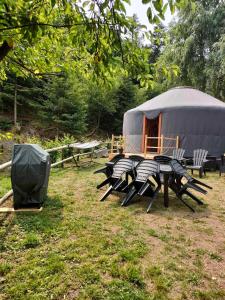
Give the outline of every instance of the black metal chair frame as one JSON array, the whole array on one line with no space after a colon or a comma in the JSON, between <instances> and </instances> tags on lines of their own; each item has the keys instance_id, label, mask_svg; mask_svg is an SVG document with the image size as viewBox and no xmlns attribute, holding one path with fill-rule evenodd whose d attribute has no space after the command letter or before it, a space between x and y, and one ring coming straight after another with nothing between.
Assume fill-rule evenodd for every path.
<instances>
[{"instance_id":1,"label":"black metal chair frame","mask_svg":"<svg viewBox=\"0 0 225 300\"><path fill-rule=\"evenodd\" d=\"M94 174L97 174L101 173L106 174L104 175L108 178L111 174L112 176L113 171L113 167L116 162L125 157L125 155L123 154L118 154L114 156L109 162L113 164L109 165L107 165L104 167L95 171Z\"/></svg>"},{"instance_id":2,"label":"black metal chair frame","mask_svg":"<svg viewBox=\"0 0 225 300\"><path fill-rule=\"evenodd\" d=\"M144 160L145 158L139 155L130 155L129 158L130 159L136 162L140 162Z\"/></svg>"},{"instance_id":3,"label":"black metal chair frame","mask_svg":"<svg viewBox=\"0 0 225 300\"><path fill-rule=\"evenodd\" d=\"M107 190L103 195L100 200L100 201L104 201L113 191L123 192L122 191L126 192L126 191L125 187L128 186L129 174L133 180L134 176L134 163L131 159L123 158L116 162L113 167L113 173L100 184L96 188L99 189L104 186L108 184L109 184L109 188Z\"/></svg>"},{"instance_id":4,"label":"black metal chair frame","mask_svg":"<svg viewBox=\"0 0 225 300\"><path fill-rule=\"evenodd\" d=\"M160 163L161 164L169 164L172 159L171 157L163 155L156 155L155 157L154 155L154 160Z\"/></svg>"},{"instance_id":5,"label":"black metal chair frame","mask_svg":"<svg viewBox=\"0 0 225 300\"><path fill-rule=\"evenodd\" d=\"M167 165L169 165L172 159L171 157L163 155L158 155L154 157L154 160L160 164ZM160 174L160 179L162 184L164 184L164 175L162 174Z\"/></svg>"},{"instance_id":6,"label":"black metal chair frame","mask_svg":"<svg viewBox=\"0 0 225 300\"><path fill-rule=\"evenodd\" d=\"M147 212L149 212L154 201L156 196L158 193L161 187L161 183L159 174L160 170L160 164L153 160L146 159L139 162L134 171L135 171L135 179L123 189L125 190L129 190L127 195L126 196L123 200L121 205L126 206L136 195L141 196L147 196L151 198L147 209ZM156 188L154 182L152 181L152 177L157 185Z\"/></svg>"},{"instance_id":7,"label":"black metal chair frame","mask_svg":"<svg viewBox=\"0 0 225 300\"><path fill-rule=\"evenodd\" d=\"M170 162L173 172L174 172L170 179L169 186L175 193L178 198L179 199L190 209L194 212L194 210L189 204L184 201L182 197L183 195L187 195L190 197L200 205L205 204L200 200L187 189L191 189L190 188L203 194L207 194L207 191L202 188L201 186L205 187L209 189L213 189L211 187L189 175L186 170L181 164L178 160L173 160ZM182 183L182 182L183 177L184 178L186 179L186 183Z\"/></svg>"}]
</instances>

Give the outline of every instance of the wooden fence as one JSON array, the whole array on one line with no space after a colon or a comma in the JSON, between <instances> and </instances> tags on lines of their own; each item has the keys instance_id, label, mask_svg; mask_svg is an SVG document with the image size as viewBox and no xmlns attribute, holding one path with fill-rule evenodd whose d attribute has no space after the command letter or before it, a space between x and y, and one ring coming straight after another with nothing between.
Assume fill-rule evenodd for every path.
<instances>
[{"instance_id":1,"label":"wooden fence","mask_svg":"<svg viewBox=\"0 0 225 300\"><path fill-rule=\"evenodd\" d=\"M95 151L91 151L83 153L79 153L66 158L63 158L63 150L72 148L72 144L70 145L65 145L49 149L45 150L49 153L56 151L62 151L61 160L51 164L51 168L59 165L63 166L64 163L69 161L74 160L77 158L79 160L80 157L89 155L93 156L94 152ZM9 197L13 195L13 190L9 190L4 196L0 198L0 205L4 203ZM0 171L5 169L11 167L12 163L12 161L9 161L0 165Z\"/></svg>"},{"instance_id":2,"label":"wooden fence","mask_svg":"<svg viewBox=\"0 0 225 300\"><path fill-rule=\"evenodd\" d=\"M116 135L112 135L111 144L111 154L115 153L119 153L121 148L121 152L123 148L124 151L125 145L125 137L121 135L117 136Z\"/></svg>"}]
</instances>

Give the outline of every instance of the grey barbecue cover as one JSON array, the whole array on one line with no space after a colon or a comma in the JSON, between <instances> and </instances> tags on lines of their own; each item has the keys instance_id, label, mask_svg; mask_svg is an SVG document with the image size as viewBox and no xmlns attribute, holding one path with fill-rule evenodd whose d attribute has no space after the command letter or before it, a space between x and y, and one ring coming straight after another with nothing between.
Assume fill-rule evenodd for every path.
<instances>
[{"instance_id":1,"label":"grey barbecue cover","mask_svg":"<svg viewBox=\"0 0 225 300\"><path fill-rule=\"evenodd\" d=\"M19 145L14 145L12 163L11 174L11 178L12 186L14 197L14 208L31 207L40 207L44 201L47 193L48 182L50 170L50 157L48 153L39 146L34 144L17 144Z\"/></svg>"}]
</instances>

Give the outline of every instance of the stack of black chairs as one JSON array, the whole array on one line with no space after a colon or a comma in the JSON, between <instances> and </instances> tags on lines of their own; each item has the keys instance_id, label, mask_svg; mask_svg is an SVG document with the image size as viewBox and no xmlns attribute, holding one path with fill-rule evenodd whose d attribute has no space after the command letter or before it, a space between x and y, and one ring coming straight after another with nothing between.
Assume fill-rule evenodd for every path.
<instances>
[{"instance_id":1,"label":"stack of black chairs","mask_svg":"<svg viewBox=\"0 0 225 300\"><path fill-rule=\"evenodd\" d=\"M169 180L169 187L176 195L179 200L194 212L194 210L183 198L183 196L188 196L198 204L202 206L203 202L190 192L191 189L202 194L207 194L207 191L203 188L212 189L211 187L189 175L186 169L179 160L171 158L167 156L156 156L153 160L149 159L145 159L142 157L137 155L133 155L126 159L123 155L117 155L114 159L108 162L105 167L99 170L95 171L95 174L100 173L105 173L106 179L96 187L99 189L108 184L108 188L99 201L103 201L114 191L115 191L125 194L120 205L127 206L135 196L144 196L150 198L147 210L149 212L154 201L161 188L163 182L160 176L160 164L168 164L171 168L171 174Z\"/></svg>"}]
</instances>

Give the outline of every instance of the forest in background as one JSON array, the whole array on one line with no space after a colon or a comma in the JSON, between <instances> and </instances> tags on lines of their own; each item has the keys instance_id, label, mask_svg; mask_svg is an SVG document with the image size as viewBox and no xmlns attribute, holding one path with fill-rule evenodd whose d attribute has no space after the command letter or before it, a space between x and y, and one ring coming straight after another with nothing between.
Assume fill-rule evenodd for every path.
<instances>
[{"instance_id":1,"label":"forest in background","mask_svg":"<svg viewBox=\"0 0 225 300\"><path fill-rule=\"evenodd\" d=\"M132 18L126 16L124 1L83 1L76 6L77 1L46 1L46 7L40 6L40 1L30 1L32 7L26 7L24 0L19 0L15 8L12 1L5 0L0 6L0 13L4 18L0 26L0 74L1 78L0 93L0 130L22 132L53 138L68 133L74 136L83 136L120 134L122 130L123 115L125 111L136 106L174 86L186 85L195 87L225 101L225 2L220 0L170 1L154 1L142 0L149 7L147 12L150 23L154 24L154 29L149 33L134 14ZM162 21L167 8L177 14L168 27L163 26Z\"/></svg>"}]
</instances>

